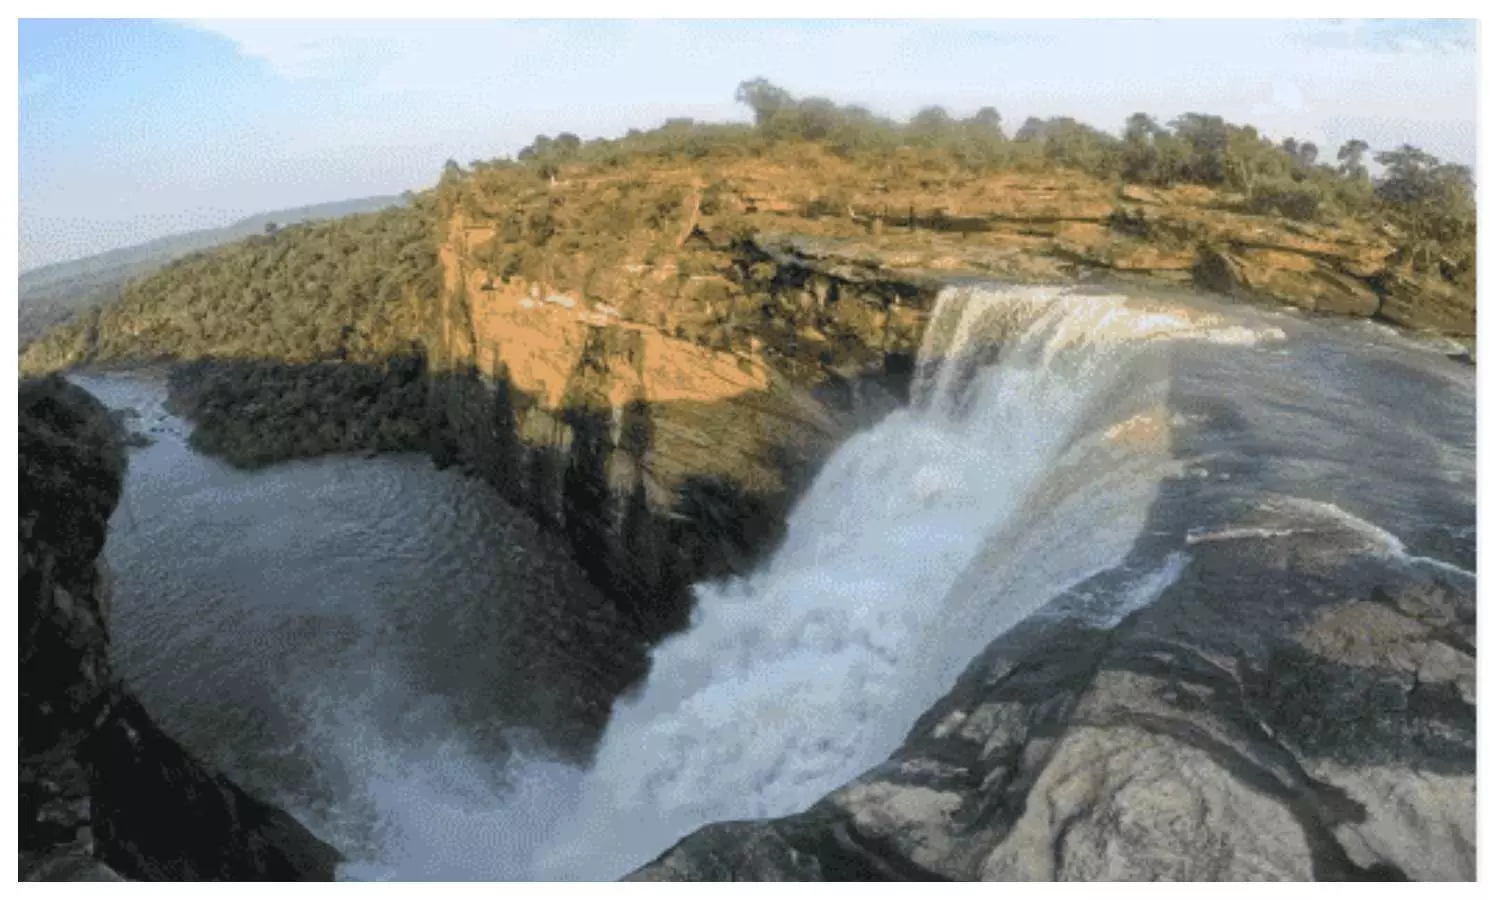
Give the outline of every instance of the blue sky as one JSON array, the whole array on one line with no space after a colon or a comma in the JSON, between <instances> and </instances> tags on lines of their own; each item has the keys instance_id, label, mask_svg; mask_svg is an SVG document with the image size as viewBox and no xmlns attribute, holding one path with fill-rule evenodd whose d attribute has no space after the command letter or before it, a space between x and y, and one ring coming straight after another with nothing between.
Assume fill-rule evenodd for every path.
<instances>
[{"instance_id":1,"label":"blue sky","mask_svg":"<svg viewBox=\"0 0 1500 900\"><path fill-rule=\"evenodd\" d=\"M199 22L22 20L19 31L21 265L23 269L231 220L254 212L429 186L449 156L462 162L513 153L537 134L569 130L586 137L615 135L677 114L719 120L749 118L732 100L738 82L761 74L799 94L819 94L902 117L937 102L960 114L993 104L1012 128L1030 115L1071 115L1115 132L1135 110L1167 118L1184 111L1201 111L1256 125L1269 135L1314 140L1329 157L1339 141L1360 136L1378 149L1410 141L1449 160L1474 164L1477 105L1476 33L1472 23L1445 21L648 21L412 22L276 20Z\"/></svg>"}]
</instances>

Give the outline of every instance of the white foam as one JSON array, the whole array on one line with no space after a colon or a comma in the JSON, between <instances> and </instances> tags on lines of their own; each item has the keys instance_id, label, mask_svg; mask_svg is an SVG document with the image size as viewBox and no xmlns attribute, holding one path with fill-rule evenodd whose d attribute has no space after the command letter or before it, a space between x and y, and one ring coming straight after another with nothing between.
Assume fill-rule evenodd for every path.
<instances>
[{"instance_id":1,"label":"white foam","mask_svg":"<svg viewBox=\"0 0 1500 900\"><path fill-rule=\"evenodd\" d=\"M1263 540L1300 534L1315 533L1315 529L1251 527L1238 527L1206 531L1193 531L1185 535L1185 543L1190 546L1201 543L1251 539Z\"/></svg>"},{"instance_id":2,"label":"white foam","mask_svg":"<svg viewBox=\"0 0 1500 900\"><path fill-rule=\"evenodd\" d=\"M917 715L941 695L976 651L1062 589L1121 562L1144 520L1160 471L1130 463L1145 451L1106 438L1117 418L1092 423L1098 391L1142 374L1125 365L1133 356L1109 352L1187 329L1187 321L1149 310L1141 318L1123 297L1076 295L1059 288L982 289L945 290L934 310L919 358L913 404L840 447L789 518L787 540L763 570L745 579L700 587L692 628L657 647L650 678L637 698L618 704L575 813L565 820L537 865L542 878L618 878L704 823L798 812L892 752ZM1121 408L1124 418L1161 402L1143 377L1138 408ZM1160 592L1159 578L1136 593Z\"/></svg>"},{"instance_id":3,"label":"white foam","mask_svg":"<svg viewBox=\"0 0 1500 900\"><path fill-rule=\"evenodd\" d=\"M574 801L582 773L576 767L544 758L515 757L500 768L457 740L426 747L422 754L392 758L379 755L390 740L382 739L368 746L365 765L358 770L367 781L365 801L373 808L366 814L379 824L368 845L339 867L338 878L343 881L512 881L532 878L530 861L536 854L548 828Z\"/></svg>"},{"instance_id":4,"label":"white foam","mask_svg":"<svg viewBox=\"0 0 1500 900\"><path fill-rule=\"evenodd\" d=\"M349 682L329 682L323 692L303 692L287 700L300 710L306 741L318 747L319 782L331 785L334 793L325 803L290 796L277 799L346 856L337 875L343 881L510 881L527 879L544 834L563 812L575 805L581 770L551 757L537 739L521 731L505 735L513 750L503 762L478 747L469 728L458 727L447 697L417 694L398 664L369 648L356 656L365 661L365 671L345 673Z\"/></svg>"},{"instance_id":5,"label":"white foam","mask_svg":"<svg viewBox=\"0 0 1500 900\"><path fill-rule=\"evenodd\" d=\"M1265 508L1288 507L1302 514L1320 517L1333 522L1339 527L1364 539L1368 550L1377 555L1394 559L1405 564L1439 570L1449 575L1472 580L1476 578L1476 573L1445 561L1422 555L1413 555L1397 536L1376 524L1354 514L1333 503L1298 497L1281 497ZM1204 535L1188 535L1188 542L1239 537L1270 537L1282 534L1309 533L1317 531L1311 528L1293 529L1240 528Z\"/></svg>"}]
</instances>

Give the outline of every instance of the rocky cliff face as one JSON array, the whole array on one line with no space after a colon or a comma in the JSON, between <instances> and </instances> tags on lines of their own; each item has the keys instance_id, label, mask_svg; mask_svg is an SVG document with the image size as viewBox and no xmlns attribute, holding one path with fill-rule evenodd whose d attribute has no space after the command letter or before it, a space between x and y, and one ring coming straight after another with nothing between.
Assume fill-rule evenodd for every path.
<instances>
[{"instance_id":1,"label":"rocky cliff face","mask_svg":"<svg viewBox=\"0 0 1500 900\"><path fill-rule=\"evenodd\" d=\"M439 460L461 463L567 536L580 557L655 634L683 620L689 583L738 569L778 538L780 514L816 464L852 425L899 400L932 298L941 284L968 276L1050 282L1122 278L1293 305L1312 312L1371 317L1466 337L1473 335L1474 297L1454 284L1403 268L1391 237L1362 219L1315 224L1247 213L1245 198L1191 185L1155 190L1063 169L969 173L904 150L874 169L812 144L747 155L632 160L628 165L570 166L549 181L499 168L475 173L469 182L442 183L400 227L395 260L370 257L371 239L346 242L366 255L337 265L382 276L350 290L311 232L290 247L318 264L275 272L287 291L268 306L296 323L330 306L324 294L335 284L350 321L315 316L308 332L272 329L294 355L253 361L268 321L258 277L189 291L159 291L31 346L22 363L27 372L169 354L210 359L242 384L197 410L202 447L257 464L328 451L410 449L426 441ZM433 388L424 422L403 405L383 412L363 384L391 381L383 354L416 341L426 349ZM304 356L325 370L368 366L368 377L310 379L278 369ZM385 275L431 255L441 276L398 283ZM206 265L178 274L192 285L213 276ZM430 225L436 251L411 237Z\"/></svg>"},{"instance_id":2,"label":"rocky cliff face","mask_svg":"<svg viewBox=\"0 0 1500 900\"><path fill-rule=\"evenodd\" d=\"M592 171L459 204L439 230L444 285L428 316L427 345L436 382L432 416L438 457L462 461L508 496L568 534L579 557L644 616L669 626L684 620L686 584L735 570L777 539L779 516L808 474L854 423L900 399L933 297L943 284L969 277L1052 283L1109 278L1200 290L1324 314L1371 317L1463 337L1473 335L1474 299L1447 282L1401 269L1392 241L1364 223L1314 224L1246 213L1242 199L1192 185L1164 190L1110 183L1076 172L1010 173L943 181L912 173L874 182L847 162L808 148L796 166L780 158L715 160L712 165L657 165L646 181L633 169Z\"/></svg>"},{"instance_id":3,"label":"rocky cliff face","mask_svg":"<svg viewBox=\"0 0 1500 900\"><path fill-rule=\"evenodd\" d=\"M920 329L924 292L904 286L851 291L839 302L839 279L773 266L766 300L800 311L809 351L783 341L776 354L760 339L741 347L713 340L664 312L656 325L627 319L615 308L577 291L519 278L504 282L477 262L470 248L491 238L491 232L458 218L442 254L448 283L435 308L427 342L432 383L434 453L440 460L459 462L568 538L579 560L652 636L686 623L688 586L697 581L741 570L778 538L787 506L831 447L855 424L898 401ZM660 286L662 307L712 287L723 292L724 302L747 302L740 282L754 263L770 259L747 245L714 247L705 238L696 251L731 273L701 282L670 277ZM887 327L904 298L908 306L899 334ZM843 345L838 354L818 350L836 339ZM696 301L682 300L685 310L699 310Z\"/></svg>"},{"instance_id":4,"label":"rocky cliff face","mask_svg":"<svg viewBox=\"0 0 1500 900\"><path fill-rule=\"evenodd\" d=\"M685 623L692 583L748 567L779 538L785 511L829 450L854 427L900 401L936 290L966 276L1045 282L1111 278L1182 287L1471 337L1475 299L1442 280L1401 269L1388 238L1365 224L1315 225L1244 213L1239 199L1199 188L1143 189L1068 172L1006 173L952 182L895 167L885 181L812 149L805 160L752 159L580 173L483 198L493 208L453 209L439 225L442 288L401 313L426 354L427 438L437 460L460 464L567 537L576 556L650 639ZM1474 594L1472 582L1414 569L1333 522L1308 523L1273 507L1265 520L1226 524L1225 533L1297 535L1199 544L1186 571L1157 603L1108 630L1057 604L991 646L889 761L797 817L708 827L635 875L641 879L1473 877ZM231 872L325 873L330 859L291 823L195 767L108 682L101 586L92 566L119 485L109 441L87 430L86 405L73 408L58 451L23 429L23 807L23 866L103 858L131 877L215 877ZM167 796L187 783L212 812L214 843L181 833L141 838L139 783ZM27 479L70 500L53 526L27 498ZM218 412L235 419L283 382L268 379ZM88 354L71 350L37 364L75 364ZM357 436L305 451L365 446Z\"/></svg>"},{"instance_id":5,"label":"rocky cliff face","mask_svg":"<svg viewBox=\"0 0 1500 900\"><path fill-rule=\"evenodd\" d=\"M990 196L963 200L930 214L887 217L853 210L838 226L763 232L755 242L777 258L852 277L902 280L979 275L1024 281L1073 281L1105 276L1166 286L1189 286L1240 299L1285 305L1315 313L1380 318L1407 327L1469 337L1474 335L1474 297L1441 279L1415 275L1393 263L1394 247L1382 234L1350 223L1339 227L1240 213L1233 199L1196 186L1154 190L1132 185L1112 189L1085 177L1029 178L995 188Z\"/></svg>"},{"instance_id":6,"label":"rocky cliff face","mask_svg":"<svg viewBox=\"0 0 1500 900\"><path fill-rule=\"evenodd\" d=\"M1472 880L1475 876L1475 597L1473 576L1409 560L1366 530L1303 503L1270 498L1205 533L1145 537L1191 544L1191 562L1158 601L1111 628L1098 628L1077 601L1062 598L988 647L889 760L797 816L706 826L630 877L635 880L1152 880L1367 879ZM1165 504L1209 501L1198 492L1182 492ZM1118 587L1085 584L1073 597Z\"/></svg>"},{"instance_id":7,"label":"rocky cliff face","mask_svg":"<svg viewBox=\"0 0 1500 900\"><path fill-rule=\"evenodd\" d=\"M201 765L159 729L111 673L108 654L108 579L99 562L109 518L120 496L125 463L120 434L104 408L84 392L54 377L21 384L19 405L20 513L20 875L25 880L298 880L331 878L338 854L282 812L260 802Z\"/></svg>"}]
</instances>

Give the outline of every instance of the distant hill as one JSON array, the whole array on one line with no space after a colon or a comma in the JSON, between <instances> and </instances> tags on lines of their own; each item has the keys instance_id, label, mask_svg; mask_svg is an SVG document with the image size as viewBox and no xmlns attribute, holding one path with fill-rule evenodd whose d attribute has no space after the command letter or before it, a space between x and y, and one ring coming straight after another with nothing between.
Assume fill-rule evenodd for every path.
<instances>
[{"instance_id":1,"label":"distant hill","mask_svg":"<svg viewBox=\"0 0 1500 900\"><path fill-rule=\"evenodd\" d=\"M65 320L77 313L116 299L129 280L155 271L191 253L228 244L250 236L263 234L268 224L283 226L307 221L331 219L403 205L407 202L400 196L377 196L269 212L245 218L225 227L174 235L76 260L48 265L22 272L19 278L19 342L21 349L52 325Z\"/></svg>"}]
</instances>

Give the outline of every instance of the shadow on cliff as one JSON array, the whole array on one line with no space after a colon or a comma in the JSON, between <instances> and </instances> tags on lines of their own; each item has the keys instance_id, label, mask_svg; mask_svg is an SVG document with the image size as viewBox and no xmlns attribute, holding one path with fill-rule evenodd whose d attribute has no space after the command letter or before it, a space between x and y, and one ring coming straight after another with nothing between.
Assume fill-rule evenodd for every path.
<instances>
[{"instance_id":1,"label":"shadow on cliff","mask_svg":"<svg viewBox=\"0 0 1500 900\"><path fill-rule=\"evenodd\" d=\"M790 500L810 478L816 460L784 450L773 435L753 435L774 472L758 489L715 463L724 448L713 436L741 428L730 405L633 400L619 406L604 405L589 397L571 398L558 410L542 410L536 397L515 388L503 369L492 379L471 368L432 376L431 451L438 464L459 464L544 525L565 536L576 560L635 625L641 638L650 643L687 625L692 607L691 585L703 580L748 573L761 556L780 541ZM664 426L707 436L690 450L703 458L663 460L657 436Z\"/></svg>"}]
</instances>

